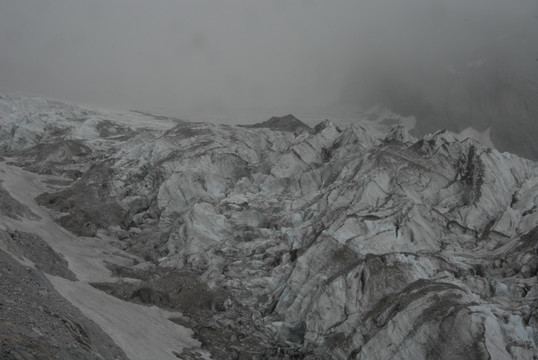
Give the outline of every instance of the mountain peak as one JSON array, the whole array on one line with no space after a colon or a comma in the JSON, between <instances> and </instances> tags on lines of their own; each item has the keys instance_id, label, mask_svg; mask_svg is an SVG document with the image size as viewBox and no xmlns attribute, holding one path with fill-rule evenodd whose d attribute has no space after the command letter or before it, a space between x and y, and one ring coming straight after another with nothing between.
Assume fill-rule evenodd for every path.
<instances>
[{"instance_id":1,"label":"mountain peak","mask_svg":"<svg viewBox=\"0 0 538 360\"><path fill-rule=\"evenodd\" d=\"M312 131L311 127L306 124L293 115L289 114L281 117L274 116L267 120L263 122L256 124L252 125L248 125L245 127L260 128L268 128L273 130L286 131L293 132L299 130L305 130L310 132Z\"/></svg>"}]
</instances>

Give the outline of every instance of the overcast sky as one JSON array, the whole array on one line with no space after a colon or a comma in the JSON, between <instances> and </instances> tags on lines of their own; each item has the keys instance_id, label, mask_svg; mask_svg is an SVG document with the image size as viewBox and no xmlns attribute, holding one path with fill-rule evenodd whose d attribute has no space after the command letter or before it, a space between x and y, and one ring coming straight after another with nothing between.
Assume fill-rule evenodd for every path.
<instances>
[{"instance_id":1,"label":"overcast sky","mask_svg":"<svg viewBox=\"0 0 538 360\"><path fill-rule=\"evenodd\" d=\"M284 110L331 105L339 102L343 88L356 71L367 72L372 63L401 56L404 62L420 66L424 62L439 61L439 57L429 57L432 51L455 52L461 44L468 50L484 41L485 36L502 36L503 31L533 31L538 8L536 0L334 0L151 0L0 0L0 88L118 108L151 110L167 114L195 112L199 109L280 108Z\"/></svg>"}]
</instances>

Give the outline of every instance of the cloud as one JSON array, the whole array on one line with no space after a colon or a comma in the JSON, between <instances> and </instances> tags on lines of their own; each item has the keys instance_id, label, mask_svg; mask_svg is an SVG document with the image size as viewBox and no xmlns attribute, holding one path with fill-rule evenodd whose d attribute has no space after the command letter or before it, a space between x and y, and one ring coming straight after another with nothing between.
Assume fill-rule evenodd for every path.
<instances>
[{"instance_id":1,"label":"cloud","mask_svg":"<svg viewBox=\"0 0 538 360\"><path fill-rule=\"evenodd\" d=\"M465 57L488 36L503 36L503 31L528 24L529 8L536 7L533 1L472 0L468 1L384 0L371 1L339 0L330 2L317 0L271 1L234 0L148 1L93 0L84 2L65 0L19 0L0 2L0 83L2 87L107 106L144 109L180 114L211 108L280 108L292 111L297 108L326 106L354 96L354 91L379 80L377 75L391 72L400 77L413 68L429 70L449 59L454 64Z\"/></svg>"}]
</instances>

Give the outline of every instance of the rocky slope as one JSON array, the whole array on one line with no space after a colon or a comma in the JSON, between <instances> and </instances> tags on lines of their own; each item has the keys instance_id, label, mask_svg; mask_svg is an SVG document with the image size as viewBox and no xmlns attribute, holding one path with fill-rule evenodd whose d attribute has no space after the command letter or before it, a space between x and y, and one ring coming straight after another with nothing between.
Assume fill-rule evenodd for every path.
<instances>
[{"instance_id":1,"label":"rocky slope","mask_svg":"<svg viewBox=\"0 0 538 360\"><path fill-rule=\"evenodd\" d=\"M56 359L127 359L122 350L93 322L84 317L81 312L59 295L44 275L38 270L32 269L19 263L12 257L0 249L0 282L2 289L0 296L0 358L9 360ZM7 233L0 231L2 241L10 237Z\"/></svg>"},{"instance_id":2,"label":"rocky slope","mask_svg":"<svg viewBox=\"0 0 538 360\"><path fill-rule=\"evenodd\" d=\"M120 299L147 307L153 305L181 314L168 316L176 323L194 330L195 337L214 359L244 358L427 359L433 358L536 359L538 339L538 256L538 164L485 146L443 130L416 140L402 126L360 121L341 129L328 120L312 128L295 123L290 127L275 120L266 127L240 127L187 122L135 113L115 113L69 106L41 99L4 95L0 99L1 122L0 139L5 171L31 171L42 184L34 200L76 239L100 239L130 257L131 261L106 260L112 276L88 278L96 291L104 291ZM194 341L174 354L183 358L206 357ZM67 257L71 270L82 258ZM32 210L21 205L16 211L31 214Z\"/></svg>"}]
</instances>

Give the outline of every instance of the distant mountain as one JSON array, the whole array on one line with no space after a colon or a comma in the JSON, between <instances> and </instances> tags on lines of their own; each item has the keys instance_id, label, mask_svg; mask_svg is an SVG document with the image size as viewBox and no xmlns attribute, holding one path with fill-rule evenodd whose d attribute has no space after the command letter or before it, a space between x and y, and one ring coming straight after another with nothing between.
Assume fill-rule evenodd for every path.
<instances>
[{"instance_id":1,"label":"distant mountain","mask_svg":"<svg viewBox=\"0 0 538 360\"><path fill-rule=\"evenodd\" d=\"M285 116L279 117L273 117L263 122L257 124L247 125L241 125L245 127L256 128L266 128L274 130L287 131L293 132L299 130L303 130L312 131L312 129L306 124L290 114Z\"/></svg>"}]
</instances>

